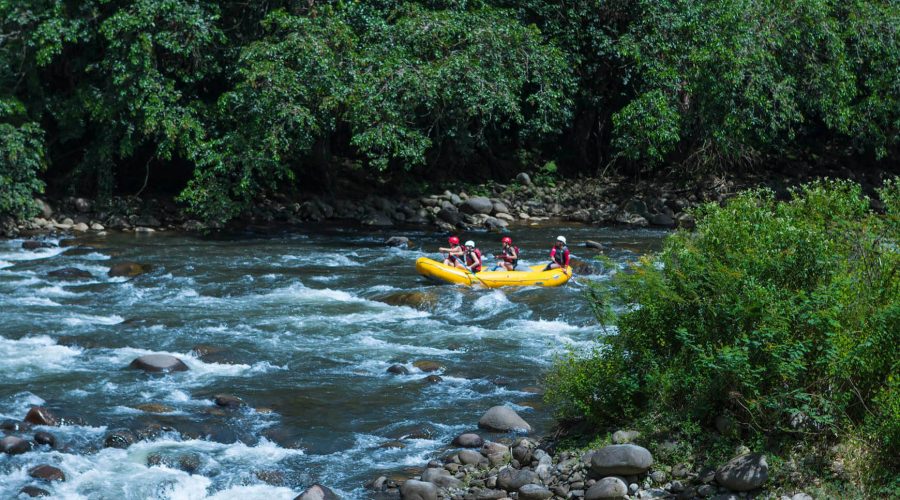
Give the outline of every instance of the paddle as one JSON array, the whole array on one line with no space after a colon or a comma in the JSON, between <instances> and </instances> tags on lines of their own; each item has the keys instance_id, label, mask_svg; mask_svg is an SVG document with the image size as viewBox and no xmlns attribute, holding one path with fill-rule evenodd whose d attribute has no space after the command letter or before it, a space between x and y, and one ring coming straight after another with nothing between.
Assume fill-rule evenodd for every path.
<instances>
[{"instance_id":1,"label":"paddle","mask_svg":"<svg viewBox=\"0 0 900 500\"><path fill-rule=\"evenodd\" d=\"M477 274L470 269L463 263L463 265L462 269L463 269L474 277L486 288L490 288L481 278L477 276ZM448 260L450 256L449 252L447 255ZM463 254L462 259L465 259L465 256ZM454 269L459 267L454 265ZM455 257L458 259L461 257Z\"/></svg>"}]
</instances>

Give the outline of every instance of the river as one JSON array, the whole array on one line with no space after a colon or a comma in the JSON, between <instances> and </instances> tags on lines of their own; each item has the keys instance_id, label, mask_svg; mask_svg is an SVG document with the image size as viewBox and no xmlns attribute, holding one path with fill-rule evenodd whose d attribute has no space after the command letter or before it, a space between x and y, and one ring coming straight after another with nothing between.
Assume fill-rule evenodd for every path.
<instances>
[{"instance_id":1,"label":"river","mask_svg":"<svg viewBox=\"0 0 900 500\"><path fill-rule=\"evenodd\" d=\"M444 451L455 435L476 429L477 418L489 407L503 404L516 409L540 434L552 428L552 410L543 406L539 386L554 356L570 345L586 346L600 333L582 296L587 279L607 279L611 270L597 264L598 274L557 289L536 288L484 290L428 283L414 272L414 260L422 254L434 257L446 238L419 230L403 232L420 247L412 251L382 246L389 233L345 227L314 227L288 232L247 232L208 236L161 232L150 235L122 233L84 237L80 247L22 250L22 240L0 240L0 420L21 421L32 405L44 405L66 420L62 426L0 432L31 438L36 430L49 430L59 442L54 450L45 445L23 455L0 456L0 498L15 497L23 486L36 485L52 493L53 498L291 499L313 482L325 484L346 498L366 498L365 482L382 474L409 474ZM590 261L595 252L576 245L589 238L608 245L607 256L618 266L660 243L663 232L584 227L565 228L574 255ZM511 232L527 263L541 263L558 231L554 228L520 227ZM169 353L184 360L191 370L160 376L126 368L133 359L147 353ZM156 429L127 449L103 448L104 437L114 429ZM111 264L123 260L149 264L153 271L133 279L106 277ZM67 480L49 485L28 477L29 468L48 463L64 471ZM49 271L71 266L90 272L92 277L69 281L48 277ZM499 250L499 236L483 233L469 234L487 254ZM215 394L234 394L248 405L232 411L214 405ZM440 363L438 384L423 380L428 374L413 366L418 360ZM385 370L396 362L409 368L409 375L392 375ZM148 404L162 405L168 413L152 413L136 408Z\"/></svg>"}]
</instances>

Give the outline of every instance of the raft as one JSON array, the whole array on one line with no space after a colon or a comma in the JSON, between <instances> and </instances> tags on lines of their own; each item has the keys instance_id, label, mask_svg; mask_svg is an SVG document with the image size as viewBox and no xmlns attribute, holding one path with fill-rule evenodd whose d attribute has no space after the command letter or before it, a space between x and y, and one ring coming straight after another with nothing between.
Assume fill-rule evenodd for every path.
<instances>
[{"instance_id":1,"label":"raft","mask_svg":"<svg viewBox=\"0 0 900 500\"><path fill-rule=\"evenodd\" d=\"M572 268L568 266L564 274L561 269L555 269L544 271L545 264L530 267L528 271L522 270L508 271L504 270L492 271L482 271L474 274L462 269L445 265L440 262L421 256L416 262L416 269L419 274L433 280L469 286L478 286L490 288L495 288L509 286L531 286L554 287L565 284L570 278L572 274Z\"/></svg>"}]
</instances>

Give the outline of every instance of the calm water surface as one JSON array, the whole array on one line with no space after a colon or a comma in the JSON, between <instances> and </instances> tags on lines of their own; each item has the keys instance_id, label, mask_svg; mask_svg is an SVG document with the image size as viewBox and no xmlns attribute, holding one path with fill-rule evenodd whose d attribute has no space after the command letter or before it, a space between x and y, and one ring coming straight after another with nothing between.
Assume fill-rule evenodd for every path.
<instances>
[{"instance_id":1,"label":"calm water surface","mask_svg":"<svg viewBox=\"0 0 900 500\"><path fill-rule=\"evenodd\" d=\"M406 232L421 248L413 251L382 247L386 233L346 228L206 237L158 233L154 235L113 234L85 239L83 247L22 251L21 240L0 241L0 420L21 420L31 405L45 405L69 420L62 427L48 428L59 440L58 450L42 447L21 456L0 456L0 498L14 497L25 484L49 489L55 498L241 498L291 499L315 481L329 486L347 498L366 498L364 483L382 473L397 473L441 455L456 434L474 429L480 415L490 406L501 404L514 408L541 434L552 426L552 416L535 391L554 356L570 345L585 346L600 333L582 296L586 277L561 289L476 290L426 282L415 273L414 260L424 254L434 258L445 237L423 232ZM590 239L610 245L606 255L619 265L658 245L663 233L580 227L564 230L572 244ZM511 232L527 263L542 262L558 229L522 228ZM153 377L127 368L133 358L150 353L170 353L184 360L191 371ZM158 431L126 449L102 448L105 435L114 429L140 429L150 427ZM121 260L151 264L153 272L135 279L107 278L108 266ZM46 462L64 470L66 482L42 485L27 476L28 469ZM442 383L430 384L412 363L423 360L440 362ZM90 272L94 278L68 281L47 277L48 271L72 266ZM239 396L249 407L232 412L215 407L212 396L223 393ZM499 235L470 233L485 253L499 251ZM135 408L148 402L169 406L173 412L154 415ZM405 364L410 375L389 375L385 370L394 363ZM571 245L575 255L589 260L595 252ZM601 273L589 279L607 279L612 271L598 267ZM31 438L33 431L5 433Z\"/></svg>"}]
</instances>

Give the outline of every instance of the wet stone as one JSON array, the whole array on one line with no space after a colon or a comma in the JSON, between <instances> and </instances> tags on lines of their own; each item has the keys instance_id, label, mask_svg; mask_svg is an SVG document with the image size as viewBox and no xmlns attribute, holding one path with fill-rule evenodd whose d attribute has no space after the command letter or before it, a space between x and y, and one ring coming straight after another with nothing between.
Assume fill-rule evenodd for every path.
<instances>
[{"instance_id":1,"label":"wet stone","mask_svg":"<svg viewBox=\"0 0 900 500\"><path fill-rule=\"evenodd\" d=\"M47 491L37 487L33 486L25 486L20 490L20 494L23 494L29 497L49 497L50 493Z\"/></svg>"},{"instance_id":2,"label":"wet stone","mask_svg":"<svg viewBox=\"0 0 900 500\"><path fill-rule=\"evenodd\" d=\"M255 471L254 475L261 481L274 486L281 486L285 484L284 478L284 474L280 471L274 470L263 470L261 471Z\"/></svg>"},{"instance_id":3,"label":"wet stone","mask_svg":"<svg viewBox=\"0 0 900 500\"><path fill-rule=\"evenodd\" d=\"M30 428L30 424L26 422L22 422L13 420L4 420L0 425L0 430L11 432L20 432L28 430Z\"/></svg>"},{"instance_id":4,"label":"wet stone","mask_svg":"<svg viewBox=\"0 0 900 500\"><path fill-rule=\"evenodd\" d=\"M453 440L452 444L456 446L467 448L480 448L484 443L483 438L477 434L473 433L465 433L458 436Z\"/></svg>"},{"instance_id":5,"label":"wet stone","mask_svg":"<svg viewBox=\"0 0 900 500\"><path fill-rule=\"evenodd\" d=\"M397 364L390 366L387 370L388 373L396 374L401 375L408 375L409 371L404 365Z\"/></svg>"},{"instance_id":6,"label":"wet stone","mask_svg":"<svg viewBox=\"0 0 900 500\"><path fill-rule=\"evenodd\" d=\"M44 431L37 431L34 436L34 440L37 444L50 446L51 448L55 448L56 444L56 440L54 436L48 432Z\"/></svg>"},{"instance_id":7,"label":"wet stone","mask_svg":"<svg viewBox=\"0 0 900 500\"><path fill-rule=\"evenodd\" d=\"M439 363L434 361L426 360L420 360L413 363L413 366L424 372L431 372L440 370L444 367Z\"/></svg>"},{"instance_id":8,"label":"wet stone","mask_svg":"<svg viewBox=\"0 0 900 500\"><path fill-rule=\"evenodd\" d=\"M108 272L108 276L113 277L135 277L150 271L149 265L148 266L132 262L124 262L113 264Z\"/></svg>"},{"instance_id":9,"label":"wet stone","mask_svg":"<svg viewBox=\"0 0 900 500\"><path fill-rule=\"evenodd\" d=\"M104 447L113 448L125 449L135 442L135 436L130 430L116 430L107 435L104 441Z\"/></svg>"},{"instance_id":10,"label":"wet stone","mask_svg":"<svg viewBox=\"0 0 900 500\"><path fill-rule=\"evenodd\" d=\"M215 404L218 406L227 408L232 409L236 409L241 407L246 404L239 398L235 396L223 394L221 394L214 397Z\"/></svg>"},{"instance_id":11,"label":"wet stone","mask_svg":"<svg viewBox=\"0 0 900 500\"><path fill-rule=\"evenodd\" d=\"M89 272L75 267L67 267L48 272L48 277L63 279L89 279L94 276Z\"/></svg>"},{"instance_id":12,"label":"wet stone","mask_svg":"<svg viewBox=\"0 0 900 500\"><path fill-rule=\"evenodd\" d=\"M167 405L156 403L148 403L144 404L137 405L133 408L143 411L147 413L170 413L175 411L173 407Z\"/></svg>"},{"instance_id":13,"label":"wet stone","mask_svg":"<svg viewBox=\"0 0 900 500\"><path fill-rule=\"evenodd\" d=\"M49 465L44 464L35 467L29 470L28 473L33 478L52 482L53 481L65 481L65 474L59 468Z\"/></svg>"},{"instance_id":14,"label":"wet stone","mask_svg":"<svg viewBox=\"0 0 900 500\"><path fill-rule=\"evenodd\" d=\"M143 370L147 372L160 373L179 371L186 371L190 369L184 362L174 356L163 354L149 354L135 359L131 363L129 367Z\"/></svg>"},{"instance_id":15,"label":"wet stone","mask_svg":"<svg viewBox=\"0 0 900 500\"><path fill-rule=\"evenodd\" d=\"M2 452L11 455L16 455L25 453L31 450L31 443L21 438L14 436L6 436L0 440L0 452Z\"/></svg>"},{"instance_id":16,"label":"wet stone","mask_svg":"<svg viewBox=\"0 0 900 500\"><path fill-rule=\"evenodd\" d=\"M442 382L444 380L440 376L432 374L433 375L429 375L422 379L424 381L431 384L438 383Z\"/></svg>"},{"instance_id":17,"label":"wet stone","mask_svg":"<svg viewBox=\"0 0 900 500\"><path fill-rule=\"evenodd\" d=\"M38 406L32 406L24 420L29 423L36 425L56 426L60 423L57 418L49 409Z\"/></svg>"},{"instance_id":18,"label":"wet stone","mask_svg":"<svg viewBox=\"0 0 900 500\"><path fill-rule=\"evenodd\" d=\"M340 500L340 497L329 488L320 484L314 484L294 499L296 500Z\"/></svg>"}]
</instances>

